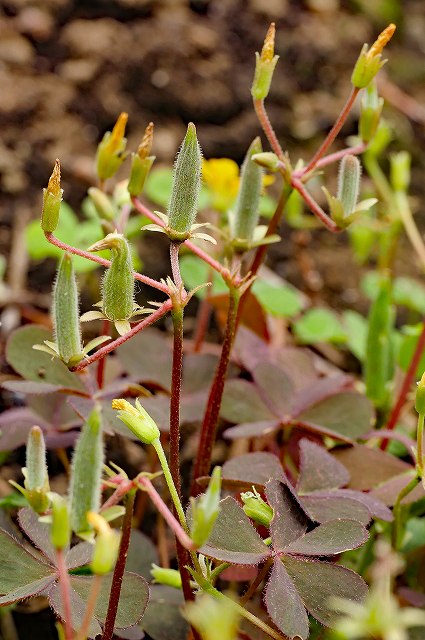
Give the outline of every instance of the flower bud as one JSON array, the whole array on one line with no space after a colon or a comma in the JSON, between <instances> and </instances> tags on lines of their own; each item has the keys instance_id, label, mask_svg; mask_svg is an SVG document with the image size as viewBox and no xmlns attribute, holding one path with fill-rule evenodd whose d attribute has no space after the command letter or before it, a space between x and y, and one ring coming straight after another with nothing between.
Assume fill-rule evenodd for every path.
<instances>
[{"instance_id":1,"label":"flower bud","mask_svg":"<svg viewBox=\"0 0 425 640\"><path fill-rule=\"evenodd\" d=\"M131 196L139 196L143 189L147 177L154 161L156 156L150 156L153 138L153 124L151 121L146 129L141 143L139 146L137 153L132 153L132 161L130 179L128 183L128 190Z\"/></svg>"},{"instance_id":2,"label":"flower bud","mask_svg":"<svg viewBox=\"0 0 425 640\"><path fill-rule=\"evenodd\" d=\"M54 232L58 224L63 191L60 186L60 180L61 176L60 171L60 163L58 159L56 159L54 168L48 183L47 188L43 189L43 202L41 220L42 231L51 233Z\"/></svg>"},{"instance_id":3,"label":"flower bud","mask_svg":"<svg viewBox=\"0 0 425 640\"><path fill-rule=\"evenodd\" d=\"M262 152L256 153L252 156L252 161L259 165L259 166L264 168L272 172L276 172L279 168L280 164L280 160L274 153L270 152Z\"/></svg>"},{"instance_id":4,"label":"flower bud","mask_svg":"<svg viewBox=\"0 0 425 640\"><path fill-rule=\"evenodd\" d=\"M256 62L254 78L251 90L252 97L256 100L264 100L267 96L269 92L274 70L280 56L274 55L275 33L275 23L271 23L265 39L261 54L261 55L256 51Z\"/></svg>"},{"instance_id":5,"label":"flower bud","mask_svg":"<svg viewBox=\"0 0 425 640\"><path fill-rule=\"evenodd\" d=\"M196 129L194 123L189 123L186 135L176 158L171 196L168 208L168 232L170 239L178 241L187 239L190 234L191 227L195 220L197 214L201 180L202 153L196 135Z\"/></svg>"},{"instance_id":6,"label":"flower bud","mask_svg":"<svg viewBox=\"0 0 425 640\"><path fill-rule=\"evenodd\" d=\"M113 176L118 170L125 158L125 151L127 140L124 136L126 124L128 119L127 113L122 112L118 118L112 132L106 132L102 140L98 146L96 158L96 169L99 179L103 181Z\"/></svg>"},{"instance_id":7,"label":"flower bud","mask_svg":"<svg viewBox=\"0 0 425 640\"><path fill-rule=\"evenodd\" d=\"M174 569L168 569L160 567L153 563L150 573L155 583L173 587L181 590L182 584L181 575L179 571Z\"/></svg>"},{"instance_id":8,"label":"flower bud","mask_svg":"<svg viewBox=\"0 0 425 640\"><path fill-rule=\"evenodd\" d=\"M241 170L239 190L235 207L231 220L231 231L233 239L245 241L249 243L253 238L254 231L257 225L259 217L259 203L262 185L262 181L263 171L259 165L252 160L254 155L261 153L262 149L260 140L257 136L251 144L245 157Z\"/></svg>"},{"instance_id":9,"label":"flower bud","mask_svg":"<svg viewBox=\"0 0 425 640\"><path fill-rule=\"evenodd\" d=\"M23 470L25 480L24 482L25 490L24 494L33 510L39 513L44 513L47 509L49 505L49 499L48 495L49 487L49 481L46 460L46 449L42 430L38 426L34 426L31 430L27 440L26 453L26 466Z\"/></svg>"},{"instance_id":10,"label":"flower bud","mask_svg":"<svg viewBox=\"0 0 425 640\"><path fill-rule=\"evenodd\" d=\"M220 503L221 481L221 467L216 466L214 469L206 492L196 499L192 499L191 510L192 523L191 528L191 537L194 543L198 548L206 543L211 533L220 510L219 501Z\"/></svg>"},{"instance_id":11,"label":"flower bud","mask_svg":"<svg viewBox=\"0 0 425 640\"><path fill-rule=\"evenodd\" d=\"M64 253L59 266L53 290L53 319L55 339L59 356L67 366L74 366L83 358L83 353L79 315L79 305L77 285L71 254Z\"/></svg>"},{"instance_id":12,"label":"flower bud","mask_svg":"<svg viewBox=\"0 0 425 640\"><path fill-rule=\"evenodd\" d=\"M115 218L116 212L109 197L101 190L96 187L90 187L88 190L88 194L90 198L93 203L97 213L102 220L112 221Z\"/></svg>"},{"instance_id":13,"label":"flower bud","mask_svg":"<svg viewBox=\"0 0 425 640\"><path fill-rule=\"evenodd\" d=\"M359 134L363 143L369 143L376 134L379 124L384 102L383 98L379 97L377 92L376 83L372 81L368 86L362 97L361 106L361 113L359 121Z\"/></svg>"},{"instance_id":14,"label":"flower bud","mask_svg":"<svg viewBox=\"0 0 425 640\"><path fill-rule=\"evenodd\" d=\"M257 523L269 528L273 515L273 509L261 497L255 489L253 492L249 492L241 493L241 499L243 503L243 509L246 515Z\"/></svg>"},{"instance_id":15,"label":"flower bud","mask_svg":"<svg viewBox=\"0 0 425 640\"><path fill-rule=\"evenodd\" d=\"M118 556L120 543L120 534L112 528L103 517L95 512L88 512L87 519L89 523L97 532L93 556L90 565L92 572L96 575L104 575L110 572L113 568L116 562Z\"/></svg>"},{"instance_id":16,"label":"flower bud","mask_svg":"<svg viewBox=\"0 0 425 640\"><path fill-rule=\"evenodd\" d=\"M134 308L134 273L132 259L129 244L123 235L116 232L110 234L90 247L88 251L99 251L105 249L110 249L111 253L111 265L106 271L102 283L102 310L105 316L113 322L127 320L132 316Z\"/></svg>"},{"instance_id":17,"label":"flower bud","mask_svg":"<svg viewBox=\"0 0 425 640\"><path fill-rule=\"evenodd\" d=\"M356 156L350 154L346 156L341 160L339 170L337 195L337 199L341 201L343 208L344 217L349 217L351 213L355 210L358 198L361 172L361 166L360 162Z\"/></svg>"},{"instance_id":18,"label":"flower bud","mask_svg":"<svg viewBox=\"0 0 425 640\"><path fill-rule=\"evenodd\" d=\"M185 605L183 611L183 615L194 628L197 629L203 640L236 640L239 636L238 630L239 624L239 614L233 602L229 599L225 598L217 599L211 595L205 593L197 597L195 602L190 602Z\"/></svg>"},{"instance_id":19,"label":"flower bud","mask_svg":"<svg viewBox=\"0 0 425 640\"><path fill-rule=\"evenodd\" d=\"M364 44L359 57L356 63L352 74L351 81L354 87L361 89L367 87L379 71L386 61L382 59L381 52L393 35L396 28L395 24L390 24L380 35L369 50L368 45Z\"/></svg>"},{"instance_id":20,"label":"flower bud","mask_svg":"<svg viewBox=\"0 0 425 640\"><path fill-rule=\"evenodd\" d=\"M56 549L63 549L69 546L71 534L69 510L67 499L55 493L50 494L52 506L52 520L50 537L53 545Z\"/></svg>"},{"instance_id":21,"label":"flower bud","mask_svg":"<svg viewBox=\"0 0 425 640\"><path fill-rule=\"evenodd\" d=\"M154 421L147 412L141 405L138 399L135 400L136 408L127 401L123 399L114 399L112 402L112 408L118 411L117 417L136 435L139 440L145 444L153 444L154 441L158 440L160 436L160 432L158 427Z\"/></svg>"},{"instance_id":22,"label":"flower bud","mask_svg":"<svg viewBox=\"0 0 425 640\"><path fill-rule=\"evenodd\" d=\"M421 376L421 380L417 384L416 396L415 401L415 408L418 414L423 415L425 414L425 373Z\"/></svg>"},{"instance_id":23,"label":"flower bud","mask_svg":"<svg viewBox=\"0 0 425 640\"><path fill-rule=\"evenodd\" d=\"M399 151L401 152L390 154L390 178L392 187L396 191L407 192L410 182L410 171L411 157L409 152L405 151Z\"/></svg>"},{"instance_id":24,"label":"flower bud","mask_svg":"<svg viewBox=\"0 0 425 640\"><path fill-rule=\"evenodd\" d=\"M99 510L101 490L101 479L104 457L101 417L99 409L95 407L83 426L75 447L72 463L70 493L71 527L78 534L87 533L91 528L87 520L87 512Z\"/></svg>"}]
</instances>

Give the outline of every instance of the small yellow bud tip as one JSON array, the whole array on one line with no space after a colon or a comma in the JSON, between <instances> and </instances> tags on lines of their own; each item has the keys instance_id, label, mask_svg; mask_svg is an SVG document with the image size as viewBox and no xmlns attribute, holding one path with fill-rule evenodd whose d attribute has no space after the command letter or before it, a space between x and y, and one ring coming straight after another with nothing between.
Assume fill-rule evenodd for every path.
<instances>
[{"instance_id":1,"label":"small yellow bud tip","mask_svg":"<svg viewBox=\"0 0 425 640\"><path fill-rule=\"evenodd\" d=\"M105 519L99 514L95 512L87 512L87 521L98 533L102 534L106 534L110 532L111 528Z\"/></svg>"},{"instance_id":2,"label":"small yellow bud tip","mask_svg":"<svg viewBox=\"0 0 425 640\"><path fill-rule=\"evenodd\" d=\"M124 399L113 399L112 402L112 408L116 410L126 411L127 412L133 415L133 416L140 417L140 415L136 408L130 403Z\"/></svg>"},{"instance_id":3,"label":"small yellow bud tip","mask_svg":"<svg viewBox=\"0 0 425 640\"><path fill-rule=\"evenodd\" d=\"M118 118L116 123L111 134L111 143L119 144L124 136L125 132L125 128L128 120L128 113L122 112Z\"/></svg>"},{"instance_id":4,"label":"small yellow bud tip","mask_svg":"<svg viewBox=\"0 0 425 640\"><path fill-rule=\"evenodd\" d=\"M140 158L143 159L147 158L150 154L152 146L153 140L153 135L154 125L151 121L146 128L141 143L138 148L137 152Z\"/></svg>"},{"instance_id":5,"label":"small yellow bud tip","mask_svg":"<svg viewBox=\"0 0 425 640\"><path fill-rule=\"evenodd\" d=\"M60 163L59 159L56 159L52 174L51 175L48 184L47 191L56 196L61 196L60 178L61 180Z\"/></svg>"},{"instance_id":6,"label":"small yellow bud tip","mask_svg":"<svg viewBox=\"0 0 425 640\"><path fill-rule=\"evenodd\" d=\"M383 49L392 37L396 29L396 25L391 22L382 32L378 37L371 47L367 55L370 59L382 53Z\"/></svg>"},{"instance_id":7,"label":"small yellow bud tip","mask_svg":"<svg viewBox=\"0 0 425 640\"><path fill-rule=\"evenodd\" d=\"M272 61L274 56L275 36L275 23L271 23L265 38L264 43L260 57L261 61L266 62Z\"/></svg>"}]
</instances>

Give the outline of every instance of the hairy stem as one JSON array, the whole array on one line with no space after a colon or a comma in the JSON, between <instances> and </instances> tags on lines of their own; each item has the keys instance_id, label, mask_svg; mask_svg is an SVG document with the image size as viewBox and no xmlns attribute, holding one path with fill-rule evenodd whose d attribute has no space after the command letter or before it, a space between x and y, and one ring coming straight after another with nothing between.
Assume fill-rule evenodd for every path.
<instances>
[{"instance_id":1,"label":"hairy stem","mask_svg":"<svg viewBox=\"0 0 425 640\"><path fill-rule=\"evenodd\" d=\"M123 578L126 564L131 533L133 512L135 500L136 490L132 490L127 495L125 501L125 512L121 529L121 538L118 557L114 570L111 589L108 606L108 610L103 633L102 640L112 640L120 597Z\"/></svg>"},{"instance_id":2,"label":"hairy stem","mask_svg":"<svg viewBox=\"0 0 425 640\"><path fill-rule=\"evenodd\" d=\"M103 388L104 382L104 378L106 362L106 357L99 359L97 369L96 375L98 388L99 390ZM104 320L102 324L102 335L109 335L110 328L110 324L108 321Z\"/></svg>"},{"instance_id":3,"label":"hairy stem","mask_svg":"<svg viewBox=\"0 0 425 640\"><path fill-rule=\"evenodd\" d=\"M172 242L170 244L170 260L173 278L175 284L177 288L183 287L182 277L181 277L179 261L179 257L180 243Z\"/></svg>"},{"instance_id":4,"label":"hairy stem","mask_svg":"<svg viewBox=\"0 0 425 640\"><path fill-rule=\"evenodd\" d=\"M401 539L402 529L402 513L403 509L402 500L413 491L419 482L419 478L416 474L410 481L400 492L394 505L393 512L394 518L392 530L392 545L394 550L398 550Z\"/></svg>"},{"instance_id":5,"label":"hairy stem","mask_svg":"<svg viewBox=\"0 0 425 640\"><path fill-rule=\"evenodd\" d=\"M364 153L367 147L367 144L363 142L353 147L346 148L337 152L327 155L323 157L316 163L315 168L319 169L339 161L343 159L347 155L358 155ZM300 169L299 171L294 171L293 176L297 178L303 178L307 177L304 169Z\"/></svg>"},{"instance_id":6,"label":"hairy stem","mask_svg":"<svg viewBox=\"0 0 425 640\"><path fill-rule=\"evenodd\" d=\"M264 100L258 100L254 99L253 102L255 111L260 124L262 128L273 151L280 160L284 163L284 153L275 133L275 132L269 118L265 107Z\"/></svg>"},{"instance_id":7,"label":"hairy stem","mask_svg":"<svg viewBox=\"0 0 425 640\"><path fill-rule=\"evenodd\" d=\"M336 233L342 230L338 226L325 212L311 195L307 189L306 189L299 178L293 177L292 180L292 184L293 188L297 190L307 205L316 217L325 225L327 229L333 233Z\"/></svg>"},{"instance_id":8,"label":"hairy stem","mask_svg":"<svg viewBox=\"0 0 425 640\"><path fill-rule=\"evenodd\" d=\"M406 193L397 190L394 194L396 205L407 236L420 261L422 269L425 269L425 246L412 214Z\"/></svg>"},{"instance_id":9,"label":"hairy stem","mask_svg":"<svg viewBox=\"0 0 425 640\"><path fill-rule=\"evenodd\" d=\"M73 640L71 603L70 594L71 589L68 571L65 560L65 556L62 549L56 549L56 560L59 577L59 583L61 594L64 610L64 622L65 640Z\"/></svg>"},{"instance_id":10,"label":"hairy stem","mask_svg":"<svg viewBox=\"0 0 425 640\"><path fill-rule=\"evenodd\" d=\"M103 576L99 575L95 575L93 581L92 587L89 596L82 624L80 629L77 635L76 640L85 640L88 636L89 631L90 623L94 614L96 605L100 592L102 584Z\"/></svg>"},{"instance_id":11,"label":"hairy stem","mask_svg":"<svg viewBox=\"0 0 425 640\"><path fill-rule=\"evenodd\" d=\"M173 343L172 377L171 386L170 411L170 465L173 481L180 499L181 495L180 464L180 412L183 358L183 307L178 308L173 308L172 312L173 330L174 330Z\"/></svg>"},{"instance_id":12,"label":"hairy stem","mask_svg":"<svg viewBox=\"0 0 425 640\"><path fill-rule=\"evenodd\" d=\"M211 463L212 450L215 442L216 432L219 416L226 377L229 364L231 351L235 335L238 309L240 297L239 291L235 288L231 287L229 293L229 306L226 326L220 358L215 374L208 398L207 405L201 429L201 435L196 459L193 472L191 492L193 496L199 494L199 488L196 482L197 478L208 474Z\"/></svg>"}]
</instances>

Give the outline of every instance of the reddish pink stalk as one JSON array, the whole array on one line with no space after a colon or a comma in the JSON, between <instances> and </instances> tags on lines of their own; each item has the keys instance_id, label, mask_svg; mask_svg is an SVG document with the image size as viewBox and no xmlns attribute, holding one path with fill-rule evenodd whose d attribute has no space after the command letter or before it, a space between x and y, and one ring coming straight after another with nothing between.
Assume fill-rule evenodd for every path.
<instances>
[{"instance_id":1,"label":"reddish pink stalk","mask_svg":"<svg viewBox=\"0 0 425 640\"><path fill-rule=\"evenodd\" d=\"M347 155L358 155L364 152L367 148L367 144L362 142L354 147L346 148L334 153L325 156L319 160L316 164L315 168L319 169L339 161ZM306 175L306 168L301 169L292 173L293 178L301 178Z\"/></svg>"},{"instance_id":2,"label":"reddish pink stalk","mask_svg":"<svg viewBox=\"0 0 425 640\"><path fill-rule=\"evenodd\" d=\"M415 378L417 369L419 365L425 346L425 323L424 321L421 333L419 337L417 345L407 371L396 403L394 406L387 424L386 429L390 431L394 429L398 421L402 409L405 403L407 395ZM385 439L381 444L381 449L385 450L388 444L388 439Z\"/></svg>"},{"instance_id":3,"label":"reddish pink stalk","mask_svg":"<svg viewBox=\"0 0 425 640\"><path fill-rule=\"evenodd\" d=\"M346 120L357 96L359 92L359 88L352 87L350 94L343 108L329 133L303 172L306 174L312 171L317 165L319 161L324 155L335 139L340 131Z\"/></svg>"},{"instance_id":4,"label":"reddish pink stalk","mask_svg":"<svg viewBox=\"0 0 425 640\"><path fill-rule=\"evenodd\" d=\"M200 248L189 240L186 240L184 243L191 251L214 269L221 274L227 274L227 271L221 264ZM132 200L134 207L141 213L147 217L153 222L159 226L165 228L164 222L149 209L137 198L133 196Z\"/></svg>"},{"instance_id":5,"label":"reddish pink stalk","mask_svg":"<svg viewBox=\"0 0 425 640\"><path fill-rule=\"evenodd\" d=\"M122 481L122 482L117 488L111 496L105 502L101 507L100 512L102 512L111 507L119 503L126 494L134 488L133 481L127 479Z\"/></svg>"},{"instance_id":6,"label":"reddish pink stalk","mask_svg":"<svg viewBox=\"0 0 425 640\"><path fill-rule=\"evenodd\" d=\"M298 191L306 203L314 214L327 228L327 229L333 233L337 233L341 231L341 230L336 224L325 212L315 200L304 186L300 180L300 179L292 177L291 183L294 189Z\"/></svg>"},{"instance_id":7,"label":"reddish pink stalk","mask_svg":"<svg viewBox=\"0 0 425 640\"><path fill-rule=\"evenodd\" d=\"M171 300L167 300L155 311L142 321L135 325L129 332L113 341L101 348L91 356L88 357L81 361L77 366L72 369L72 371L81 371L94 362L102 358L141 331L154 323L162 317L169 311L172 309L172 304Z\"/></svg>"},{"instance_id":8,"label":"reddish pink stalk","mask_svg":"<svg viewBox=\"0 0 425 640\"><path fill-rule=\"evenodd\" d=\"M154 487L151 481L147 477L139 476L137 480L140 487L146 491L157 509L174 533L184 548L190 551L196 550L196 547L191 539L171 512Z\"/></svg>"},{"instance_id":9,"label":"reddish pink stalk","mask_svg":"<svg viewBox=\"0 0 425 640\"><path fill-rule=\"evenodd\" d=\"M264 100L254 100L253 102L255 111L258 119L264 132L273 151L277 156L284 164L284 154L281 146L279 142L272 126L264 105Z\"/></svg>"},{"instance_id":10,"label":"reddish pink stalk","mask_svg":"<svg viewBox=\"0 0 425 640\"><path fill-rule=\"evenodd\" d=\"M64 627L66 640L73 640L72 619L70 593L70 583L68 571L65 560L65 557L62 549L56 549L56 564L59 576L59 584L64 610Z\"/></svg>"},{"instance_id":11,"label":"reddish pink stalk","mask_svg":"<svg viewBox=\"0 0 425 640\"><path fill-rule=\"evenodd\" d=\"M106 360L106 358L103 358L98 361L98 365L96 375L98 388L99 390L103 388ZM102 324L102 335L109 335L110 325L109 321L104 320Z\"/></svg>"},{"instance_id":12,"label":"reddish pink stalk","mask_svg":"<svg viewBox=\"0 0 425 640\"><path fill-rule=\"evenodd\" d=\"M78 249L60 241L51 233L45 231L45 236L48 242L63 250L73 254L95 262L105 267L109 267L111 264L110 260L105 259L86 251ZM134 278L152 287L162 291L168 295L169 291L168 287L164 284L137 272L134 273Z\"/></svg>"}]
</instances>

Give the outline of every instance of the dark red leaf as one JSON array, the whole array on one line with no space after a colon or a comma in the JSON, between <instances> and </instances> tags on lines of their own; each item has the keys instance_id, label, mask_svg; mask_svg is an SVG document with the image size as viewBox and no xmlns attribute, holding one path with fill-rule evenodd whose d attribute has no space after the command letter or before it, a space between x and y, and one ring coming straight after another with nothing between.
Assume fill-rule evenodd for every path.
<instances>
[{"instance_id":1,"label":"dark red leaf","mask_svg":"<svg viewBox=\"0 0 425 640\"><path fill-rule=\"evenodd\" d=\"M412 469L411 471L395 476L372 490L368 495L381 501L389 506L393 506L395 503L400 493L416 474ZM425 497L425 492L422 483L418 481L418 485L402 500L402 504L410 504Z\"/></svg>"},{"instance_id":2,"label":"dark red leaf","mask_svg":"<svg viewBox=\"0 0 425 640\"><path fill-rule=\"evenodd\" d=\"M327 398L308 409L297 416L296 420L308 425L315 425L318 430L322 428L343 438L355 439L363 435L370 430L373 417L373 408L370 402L366 397L357 393L345 392Z\"/></svg>"},{"instance_id":3,"label":"dark red leaf","mask_svg":"<svg viewBox=\"0 0 425 640\"><path fill-rule=\"evenodd\" d=\"M313 523L292 490L289 485L278 480L272 479L266 485L266 494L268 502L275 512L271 522L270 531L274 548L279 549L283 549L303 535L307 530L308 526Z\"/></svg>"},{"instance_id":4,"label":"dark red leaf","mask_svg":"<svg viewBox=\"0 0 425 640\"><path fill-rule=\"evenodd\" d=\"M302 502L315 521L322 523L339 518L348 519L352 519L365 525L369 523L372 517L371 513L367 507L359 501L353 498L340 496L340 491L332 491L328 492L316 492L302 497Z\"/></svg>"},{"instance_id":5,"label":"dark red leaf","mask_svg":"<svg viewBox=\"0 0 425 640\"><path fill-rule=\"evenodd\" d=\"M268 407L270 408L274 415L284 418L288 418L291 414L291 409L294 399L294 387L288 375L278 367L270 363L265 362L257 365L253 372L253 377L260 396Z\"/></svg>"},{"instance_id":6,"label":"dark red leaf","mask_svg":"<svg viewBox=\"0 0 425 640\"><path fill-rule=\"evenodd\" d=\"M222 474L223 478L235 480L245 481L249 483L265 485L271 478L283 478L283 472L281 464L277 456L273 454L265 452L254 452L235 457L225 462L222 469Z\"/></svg>"},{"instance_id":7,"label":"dark red leaf","mask_svg":"<svg viewBox=\"0 0 425 640\"><path fill-rule=\"evenodd\" d=\"M342 489L338 491L338 495L342 496L344 499L348 499L352 498L365 506L370 512L373 517L381 519L385 521L393 521L393 516L392 511L380 500L369 493L366 493L349 489Z\"/></svg>"},{"instance_id":8,"label":"dark red leaf","mask_svg":"<svg viewBox=\"0 0 425 640\"><path fill-rule=\"evenodd\" d=\"M42 418L29 408L15 408L4 412L0 417L0 451L9 451L17 448L25 443L28 437L29 432L34 425L38 425L44 431L50 428L49 424L45 422Z\"/></svg>"},{"instance_id":9,"label":"dark red leaf","mask_svg":"<svg viewBox=\"0 0 425 640\"><path fill-rule=\"evenodd\" d=\"M18 513L18 521L21 529L33 543L53 565L56 561L56 553L50 539L50 532L51 528L49 524L40 522L39 517L31 508L22 508Z\"/></svg>"},{"instance_id":10,"label":"dark red leaf","mask_svg":"<svg viewBox=\"0 0 425 640\"><path fill-rule=\"evenodd\" d=\"M335 449L332 453L347 469L350 474L350 481L348 487L362 491L371 489L395 476L412 469L410 465L391 455L378 449L373 449L364 445L356 445L352 447Z\"/></svg>"},{"instance_id":11,"label":"dark red leaf","mask_svg":"<svg viewBox=\"0 0 425 640\"><path fill-rule=\"evenodd\" d=\"M368 539L368 532L360 523L353 520L348 520L338 519L324 523L307 533L292 542L284 548L279 548L285 555L324 556L331 556L360 547ZM274 547L277 551L277 546L274 541Z\"/></svg>"},{"instance_id":12,"label":"dark red leaf","mask_svg":"<svg viewBox=\"0 0 425 640\"><path fill-rule=\"evenodd\" d=\"M134 378L144 383L152 383L169 391L171 382L172 351L169 342L164 334L160 331L156 329L149 329L134 336L131 341L126 342L119 347L116 352L119 359L124 366L126 371Z\"/></svg>"},{"instance_id":13,"label":"dark red leaf","mask_svg":"<svg viewBox=\"0 0 425 640\"><path fill-rule=\"evenodd\" d=\"M225 386L221 411L221 416L230 422L238 423L267 421L271 420L275 421L277 417L261 398L254 384L242 379L235 379L229 381Z\"/></svg>"},{"instance_id":14,"label":"dark red leaf","mask_svg":"<svg viewBox=\"0 0 425 640\"><path fill-rule=\"evenodd\" d=\"M271 434L278 430L281 426L281 422L274 420L268 420L270 421L251 422L239 424L233 427L226 429L223 433L224 437L230 440L236 440L242 438L252 438Z\"/></svg>"},{"instance_id":15,"label":"dark red leaf","mask_svg":"<svg viewBox=\"0 0 425 640\"><path fill-rule=\"evenodd\" d=\"M345 467L339 462L324 448L306 439L300 441L300 473L297 485L297 490L300 494L304 494L319 490L324 490L338 488L348 484L349 480L349 474Z\"/></svg>"},{"instance_id":16,"label":"dark red leaf","mask_svg":"<svg viewBox=\"0 0 425 640\"><path fill-rule=\"evenodd\" d=\"M265 602L267 610L271 618L278 628L287 636L291 639L297 637L305 640L309 634L309 623L307 614L303 603L299 595L291 578L287 572L281 561L277 559L274 564L265 592Z\"/></svg>"}]
</instances>

